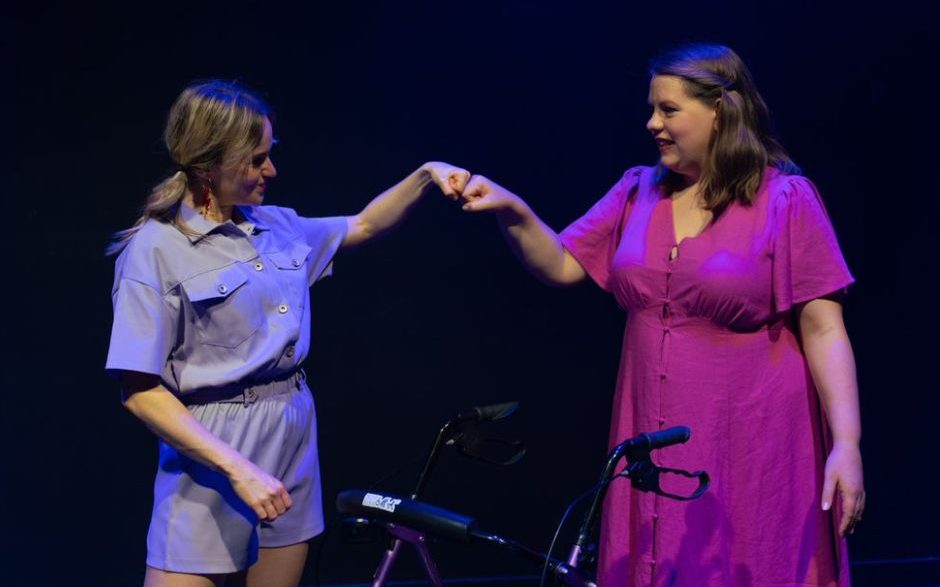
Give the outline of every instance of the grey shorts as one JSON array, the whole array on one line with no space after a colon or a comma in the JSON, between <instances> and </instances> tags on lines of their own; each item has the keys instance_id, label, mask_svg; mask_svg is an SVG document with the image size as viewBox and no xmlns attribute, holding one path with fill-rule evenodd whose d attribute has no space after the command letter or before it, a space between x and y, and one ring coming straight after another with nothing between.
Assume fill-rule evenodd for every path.
<instances>
[{"instance_id":1,"label":"grey shorts","mask_svg":"<svg viewBox=\"0 0 940 587\"><path fill-rule=\"evenodd\" d=\"M257 561L259 547L280 547L302 542L320 533L324 528L321 495L314 401L302 375L298 373L289 379L253 388L261 397L256 399L251 388L245 402L214 402L188 406L189 411L210 431L268 473L280 479L291 496L293 504L289 510L272 522L261 522L250 508L236 496L226 476L192 460L161 441L159 465L155 481L153 512L147 542L148 547L147 566L169 571L204 574L230 573L246 569Z\"/></svg>"}]
</instances>

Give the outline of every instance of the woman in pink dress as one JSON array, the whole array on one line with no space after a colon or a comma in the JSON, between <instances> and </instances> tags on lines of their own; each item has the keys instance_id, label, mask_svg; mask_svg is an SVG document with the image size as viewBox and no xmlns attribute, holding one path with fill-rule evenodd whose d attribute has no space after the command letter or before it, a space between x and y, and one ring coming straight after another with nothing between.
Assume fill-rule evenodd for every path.
<instances>
[{"instance_id":1,"label":"woman in pink dress","mask_svg":"<svg viewBox=\"0 0 940 587\"><path fill-rule=\"evenodd\" d=\"M625 481L614 482L606 502L600 541L599 584L609 587L642 585L679 586L849 585L845 538L860 520L865 501L860 450L860 421L854 360L838 297L852 281L818 193L770 135L768 111L741 59L726 46L693 44L670 52L652 61L649 100L652 113L646 126L661 152L657 166L630 168L601 200L559 235L543 223L523 200L483 176L474 176L463 193L465 211L493 211L518 257L540 280L557 285L575 284L589 277L612 295L628 314L609 438L612 445L641 432L688 424L694 433L689 443L657 451L653 459L661 466L709 471L713 484L701 499L684 503L632 490Z\"/></svg>"}]
</instances>

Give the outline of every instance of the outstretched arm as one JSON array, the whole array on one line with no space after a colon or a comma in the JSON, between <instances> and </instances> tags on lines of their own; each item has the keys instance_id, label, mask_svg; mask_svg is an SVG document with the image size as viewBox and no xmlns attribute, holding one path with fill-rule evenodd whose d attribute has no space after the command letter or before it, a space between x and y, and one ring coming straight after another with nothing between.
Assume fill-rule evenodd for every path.
<instances>
[{"instance_id":1,"label":"outstretched arm","mask_svg":"<svg viewBox=\"0 0 940 587\"><path fill-rule=\"evenodd\" d=\"M226 475L237 495L252 508L260 520L272 521L292 506L291 498L280 481L259 468L226 443L214 435L195 419L174 394L161 384L159 378L154 375L124 370L121 380L124 391L124 405L133 414L140 419L163 440L187 456L200 463Z\"/></svg>"},{"instance_id":2,"label":"outstretched arm","mask_svg":"<svg viewBox=\"0 0 940 587\"><path fill-rule=\"evenodd\" d=\"M469 212L491 211L495 213L500 226L513 251L527 269L543 282L554 285L569 285L582 281L586 276L586 272L579 263L563 246L558 234L544 223L521 198L483 176L474 175L464 190L462 196L465 202L462 209Z\"/></svg>"},{"instance_id":3,"label":"outstretched arm","mask_svg":"<svg viewBox=\"0 0 940 587\"><path fill-rule=\"evenodd\" d=\"M432 185L437 185L448 198L456 200L463 190L469 178L469 171L441 162L427 162L400 182L377 196L358 214L347 217L347 234L340 247L344 248L358 245L368 241L392 229L402 221L410 210Z\"/></svg>"},{"instance_id":4,"label":"outstretched arm","mask_svg":"<svg viewBox=\"0 0 940 587\"><path fill-rule=\"evenodd\" d=\"M799 324L805 355L833 435L833 446L826 463L822 503L824 511L832 506L836 488L841 496L843 513L839 526L840 534L852 533L862 515L865 504L862 463L859 445L861 434L860 412L854 355L844 324L841 303L821 297L806 303L799 311Z\"/></svg>"}]
</instances>

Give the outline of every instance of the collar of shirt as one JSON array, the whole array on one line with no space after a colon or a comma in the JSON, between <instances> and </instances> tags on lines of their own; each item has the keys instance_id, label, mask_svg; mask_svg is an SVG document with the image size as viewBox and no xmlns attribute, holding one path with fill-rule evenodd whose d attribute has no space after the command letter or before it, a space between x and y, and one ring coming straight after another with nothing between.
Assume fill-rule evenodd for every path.
<instances>
[{"instance_id":1,"label":"collar of shirt","mask_svg":"<svg viewBox=\"0 0 940 587\"><path fill-rule=\"evenodd\" d=\"M183 223L192 231L184 233L191 242L195 244L213 232L222 232L227 230L234 229L245 235L250 235L258 231L270 230L262 221L258 219L249 206L236 206L244 220L237 224L230 219L222 223L216 222L205 217L184 201L180 201L178 214Z\"/></svg>"}]
</instances>

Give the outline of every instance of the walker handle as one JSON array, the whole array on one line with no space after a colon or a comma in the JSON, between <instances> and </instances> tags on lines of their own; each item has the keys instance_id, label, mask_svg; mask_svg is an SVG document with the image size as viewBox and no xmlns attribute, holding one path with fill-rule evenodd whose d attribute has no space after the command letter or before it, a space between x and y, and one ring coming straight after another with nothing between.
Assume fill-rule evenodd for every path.
<instances>
[{"instance_id":1,"label":"walker handle","mask_svg":"<svg viewBox=\"0 0 940 587\"><path fill-rule=\"evenodd\" d=\"M432 535L464 543L470 542L473 532L476 528L476 519L429 504L398 496L387 494L379 494L357 489L340 491L336 501L337 509L340 513L349 514L404 526Z\"/></svg>"}]
</instances>

